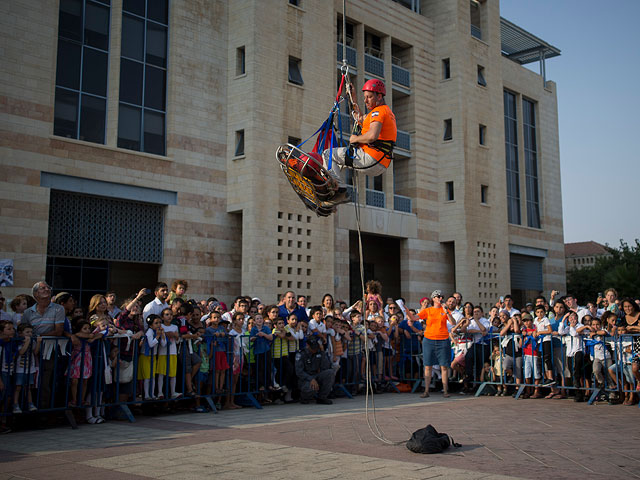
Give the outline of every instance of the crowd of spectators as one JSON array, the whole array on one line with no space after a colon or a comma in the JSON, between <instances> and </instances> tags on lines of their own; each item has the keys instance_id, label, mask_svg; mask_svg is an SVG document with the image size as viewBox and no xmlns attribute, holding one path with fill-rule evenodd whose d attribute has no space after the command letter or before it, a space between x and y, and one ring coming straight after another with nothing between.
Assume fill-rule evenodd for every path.
<instances>
[{"instance_id":1,"label":"crowd of spectators","mask_svg":"<svg viewBox=\"0 0 640 480\"><path fill-rule=\"evenodd\" d=\"M326 293L320 305L308 306L306 297L288 290L276 304L267 305L258 297L238 296L230 307L216 298L190 299L186 280L177 280L170 286L159 282L152 291L144 288L118 305L115 292L93 295L85 312L68 292L54 293L44 281L34 285L30 295L17 295L10 303L11 314L3 309L5 298L0 298L0 430L9 432L11 418L22 413L79 409L91 425L105 422L106 406L154 403L161 405L180 403L199 413L212 408L238 409L243 405L316 401L328 405L336 395L357 395L363 391L368 371L375 391L413 391L424 384L423 398L441 389L445 398L455 390L465 395L474 393L531 398L583 400L594 391L598 399L628 405L636 403L640 385L640 301L629 298L618 299L614 288L582 308L571 293L561 297L553 290L548 301L542 295L518 309L510 295L505 295L486 314L481 306L466 302L458 291L447 298L438 290L420 300L420 307L410 310L403 299L381 298L382 285L375 281L368 282L366 299L350 306Z\"/></svg>"}]
</instances>

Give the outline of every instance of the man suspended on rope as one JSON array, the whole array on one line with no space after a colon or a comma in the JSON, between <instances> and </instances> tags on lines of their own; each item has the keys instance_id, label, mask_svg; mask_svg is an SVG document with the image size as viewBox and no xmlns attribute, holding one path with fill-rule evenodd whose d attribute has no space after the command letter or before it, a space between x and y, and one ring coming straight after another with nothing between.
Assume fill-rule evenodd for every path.
<instances>
[{"instance_id":1,"label":"man suspended on rope","mask_svg":"<svg viewBox=\"0 0 640 480\"><path fill-rule=\"evenodd\" d=\"M369 113L364 117L358 112L358 123L361 127L361 133L351 135L348 148L342 147L333 149L331 170L328 169L330 151L326 149L323 153L323 164L330 172L337 182L335 195L324 204L336 205L350 201L346 186L341 177L341 170L346 167L361 171L369 176L377 176L385 172L393 158L393 150L397 135L397 129L395 116L385 101L386 89L384 83L378 79L371 79L366 82L363 87L365 105ZM357 104L354 99L354 105L357 109Z\"/></svg>"}]
</instances>

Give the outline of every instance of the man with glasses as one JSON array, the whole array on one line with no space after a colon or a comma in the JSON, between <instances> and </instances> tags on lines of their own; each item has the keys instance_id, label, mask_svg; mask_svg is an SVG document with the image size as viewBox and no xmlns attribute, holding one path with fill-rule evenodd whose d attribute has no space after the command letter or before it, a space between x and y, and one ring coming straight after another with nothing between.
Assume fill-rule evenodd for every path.
<instances>
[{"instance_id":1,"label":"man with glasses","mask_svg":"<svg viewBox=\"0 0 640 480\"><path fill-rule=\"evenodd\" d=\"M52 289L45 281L35 283L32 289L32 294L37 303L25 310L21 322L32 326L34 337L59 337L63 335L65 319L65 309L60 305L52 302ZM57 339L47 339L42 342L40 372L41 379L39 396L40 400L40 408L53 407L52 389L55 379L62 371L56 372L56 365L60 366L56 358L58 356Z\"/></svg>"}]
</instances>

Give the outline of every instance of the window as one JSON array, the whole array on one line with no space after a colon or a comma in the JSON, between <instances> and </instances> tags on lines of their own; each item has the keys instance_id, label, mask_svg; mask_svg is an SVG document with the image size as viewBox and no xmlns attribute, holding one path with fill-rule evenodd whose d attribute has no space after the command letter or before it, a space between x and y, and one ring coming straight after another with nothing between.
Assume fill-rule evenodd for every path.
<instances>
[{"instance_id":1,"label":"window","mask_svg":"<svg viewBox=\"0 0 640 480\"><path fill-rule=\"evenodd\" d=\"M444 122L444 131L443 140L445 141L452 140L452 119L446 119Z\"/></svg>"},{"instance_id":2,"label":"window","mask_svg":"<svg viewBox=\"0 0 640 480\"><path fill-rule=\"evenodd\" d=\"M520 201L519 169L518 152L517 127L516 96L515 94L505 90L503 95L504 105L505 137L506 177L507 185L507 196L508 222L514 224L521 224Z\"/></svg>"},{"instance_id":3,"label":"window","mask_svg":"<svg viewBox=\"0 0 640 480\"><path fill-rule=\"evenodd\" d=\"M442 76L443 80L445 80L451 78L450 62L450 58L446 58L442 60Z\"/></svg>"},{"instance_id":4,"label":"window","mask_svg":"<svg viewBox=\"0 0 640 480\"><path fill-rule=\"evenodd\" d=\"M479 127L479 144L482 145L486 145L486 131L487 127L484 125L480 124Z\"/></svg>"},{"instance_id":5,"label":"window","mask_svg":"<svg viewBox=\"0 0 640 480\"><path fill-rule=\"evenodd\" d=\"M446 201L454 201L454 183L453 181L450 181L446 182Z\"/></svg>"},{"instance_id":6,"label":"window","mask_svg":"<svg viewBox=\"0 0 640 480\"><path fill-rule=\"evenodd\" d=\"M109 2L82 0L60 0L54 119L54 135L105 144L106 113L109 41L110 27L110 9Z\"/></svg>"},{"instance_id":7,"label":"window","mask_svg":"<svg viewBox=\"0 0 640 480\"><path fill-rule=\"evenodd\" d=\"M237 157L245 155L244 138L244 130L237 130L236 133L235 146L236 144L234 156L235 155Z\"/></svg>"},{"instance_id":8,"label":"window","mask_svg":"<svg viewBox=\"0 0 640 480\"><path fill-rule=\"evenodd\" d=\"M527 99L523 99L523 122L524 144L525 166L526 203L527 207L527 226L534 228L540 228L539 186L537 158L536 124L535 103Z\"/></svg>"},{"instance_id":9,"label":"window","mask_svg":"<svg viewBox=\"0 0 640 480\"><path fill-rule=\"evenodd\" d=\"M245 47L243 46L236 49L236 76L244 75L246 73L245 60Z\"/></svg>"},{"instance_id":10,"label":"window","mask_svg":"<svg viewBox=\"0 0 640 480\"><path fill-rule=\"evenodd\" d=\"M290 136L288 136L287 144L288 143L292 145L297 146L301 143L301 139L296 137Z\"/></svg>"},{"instance_id":11,"label":"window","mask_svg":"<svg viewBox=\"0 0 640 480\"><path fill-rule=\"evenodd\" d=\"M300 7L301 5L301 0L289 0L289 4L291 5Z\"/></svg>"},{"instance_id":12,"label":"window","mask_svg":"<svg viewBox=\"0 0 640 480\"><path fill-rule=\"evenodd\" d=\"M122 43L120 65L120 87L118 137L118 147L161 155L165 155L166 131L165 125L166 109L168 14L168 0L123 0Z\"/></svg>"},{"instance_id":13,"label":"window","mask_svg":"<svg viewBox=\"0 0 640 480\"><path fill-rule=\"evenodd\" d=\"M488 186L484 185L481 185L481 192L480 190L481 196L481 203L483 204L487 204L488 202Z\"/></svg>"},{"instance_id":14,"label":"window","mask_svg":"<svg viewBox=\"0 0 640 480\"><path fill-rule=\"evenodd\" d=\"M476 38L482 39L481 19L481 15L480 6L477 0L470 0L470 27L471 35Z\"/></svg>"},{"instance_id":15,"label":"window","mask_svg":"<svg viewBox=\"0 0 640 480\"><path fill-rule=\"evenodd\" d=\"M486 88L487 84L485 79L484 72L485 70L483 66L478 65L477 68L477 84L481 86L485 86Z\"/></svg>"},{"instance_id":16,"label":"window","mask_svg":"<svg viewBox=\"0 0 640 480\"><path fill-rule=\"evenodd\" d=\"M289 59L289 65L288 82L298 85L303 85L303 80L301 72L301 60L295 58L290 56Z\"/></svg>"}]
</instances>

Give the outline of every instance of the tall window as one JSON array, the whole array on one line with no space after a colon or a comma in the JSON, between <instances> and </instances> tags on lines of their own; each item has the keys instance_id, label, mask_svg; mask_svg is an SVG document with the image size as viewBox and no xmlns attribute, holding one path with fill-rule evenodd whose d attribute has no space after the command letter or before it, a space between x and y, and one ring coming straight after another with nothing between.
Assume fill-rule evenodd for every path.
<instances>
[{"instance_id":1,"label":"tall window","mask_svg":"<svg viewBox=\"0 0 640 480\"><path fill-rule=\"evenodd\" d=\"M166 104L168 11L168 0L123 0L121 61L120 68L120 93L118 135L118 147L164 155L166 134L165 129Z\"/></svg>"},{"instance_id":2,"label":"tall window","mask_svg":"<svg viewBox=\"0 0 640 480\"><path fill-rule=\"evenodd\" d=\"M535 103L527 99L523 99L523 120L524 142L525 167L526 183L527 217L527 226L535 228L540 228L541 224L540 219L538 168L537 161L536 121L535 108Z\"/></svg>"},{"instance_id":3,"label":"tall window","mask_svg":"<svg viewBox=\"0 0 640 480\"><path fill-rule=\"evenodd\" d=\"M512 92L505 91L503 96L504 102L505 142L507 194L508 222L514 224L521 224L520 203L520 194L518 156L517 125L516 96Z\"/></svg>"},{"instance_id":4,"label":"tall window","mask_svg":"<svg viewBox=\"0 0 640 480\"><path fill-rule=\"evenodd\" d=\"M60 0L54 120L54 134L97 143L105 143L106 108L110 20L110 11L109 0Z\"/></svg>"}]
</instances>

